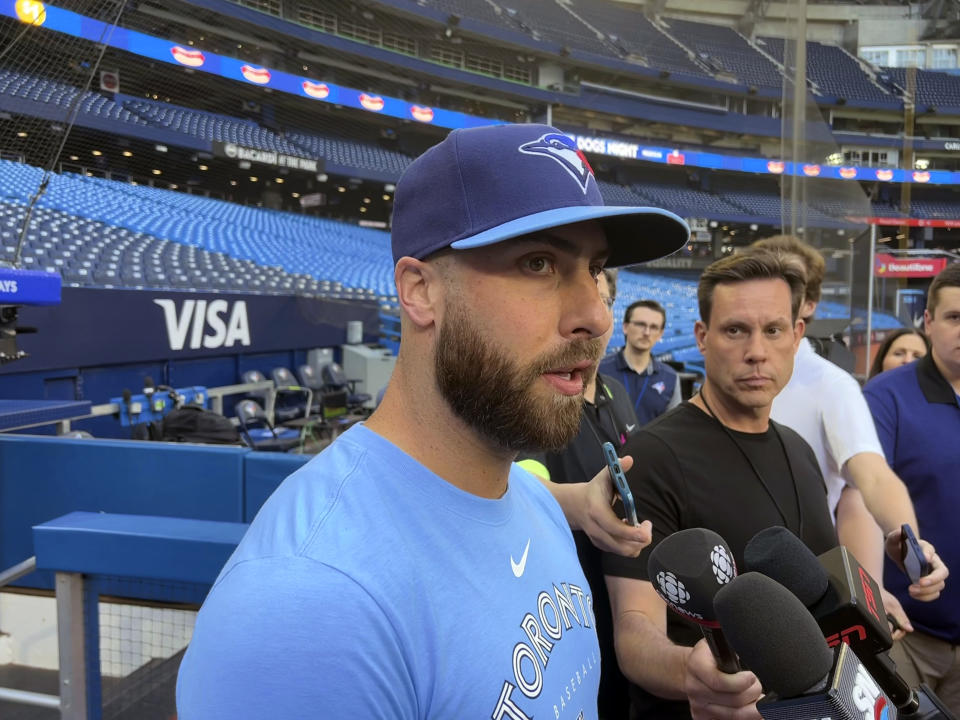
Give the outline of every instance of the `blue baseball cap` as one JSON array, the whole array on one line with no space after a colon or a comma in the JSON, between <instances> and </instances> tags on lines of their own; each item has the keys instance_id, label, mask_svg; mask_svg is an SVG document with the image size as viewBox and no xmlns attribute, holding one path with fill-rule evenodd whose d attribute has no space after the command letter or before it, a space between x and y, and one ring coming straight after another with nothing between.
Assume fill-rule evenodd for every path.
<instances>
[{"instance_id":1,"label":"blue baseball cap","mask_svg":"<svg viewBox=\"0 0 960 720\"><path fill-rule=\"evenodd\" d=\"M681 248L689 240L690 229L680 217L661 208L605 206L593 170L573 139L554 127L538 124L511 124L453 130L445 139L414 160L401 177L396 188L392 221L392 249L395 262L406 255L420 260L445 247L465 249L485 246L538 231L588 220L600 220L607 237L610 253L607 265L613 267L634 264L666 256Z\"/></svg>"}]
</instances>

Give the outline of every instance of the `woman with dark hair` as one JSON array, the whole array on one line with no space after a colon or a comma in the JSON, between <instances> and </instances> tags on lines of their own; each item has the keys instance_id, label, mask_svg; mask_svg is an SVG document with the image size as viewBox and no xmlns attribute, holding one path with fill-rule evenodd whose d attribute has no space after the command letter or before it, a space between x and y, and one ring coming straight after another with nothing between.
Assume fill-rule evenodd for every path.
<instances>
[{"instance_id":1,"label":"woman with dark hair","mask_svg":"<svg viewBox=\"0 0 960 720\"><path fill-rule=\"evenodd\" d=\"M908 327L902 327L893 332L886 338L877 351L870 369L869 378L872 378L882 372L911 362L925 356L930 350L930 342L922 330Z\"/></svg>"}]
</instances>

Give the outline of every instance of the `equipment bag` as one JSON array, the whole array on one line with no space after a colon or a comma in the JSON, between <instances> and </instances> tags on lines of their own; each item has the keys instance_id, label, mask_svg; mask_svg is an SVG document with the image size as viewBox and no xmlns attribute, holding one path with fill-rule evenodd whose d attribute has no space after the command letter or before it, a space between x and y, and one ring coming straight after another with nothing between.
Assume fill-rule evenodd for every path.
<instances>
[{"instance_id":1,"label":"equipment bag","mask_svg":"<svg viewBox=\"0 0 960 720\"><path fill-rule=\"evenodd\" d=\"M239 433L228 418L195 405L188 405L171 410L162 420L162 441L220 444L237 444L241 442Z\"/></svg>"}]
</instances>

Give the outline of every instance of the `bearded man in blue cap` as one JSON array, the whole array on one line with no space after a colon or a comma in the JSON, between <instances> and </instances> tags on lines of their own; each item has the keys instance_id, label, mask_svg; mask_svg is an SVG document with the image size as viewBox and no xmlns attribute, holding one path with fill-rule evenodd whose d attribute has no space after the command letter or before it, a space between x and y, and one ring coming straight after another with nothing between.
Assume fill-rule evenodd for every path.
<instances>
[{"instance_id":1,"label":"bearded man in blue cap","mask_svg":"<svg viewBox=\"0 0 960 720\"><path fill-rule=\"evenodd\" d=\"M635 529L619 521L610 508L612 489L606 469L587 484L548 487L512 463L519 450L562 449L578 431L585 379L594 372L611 319L598 291L597 277L604 267L637 263L666 255L686 244L689 228L674 214L655 208L605 207L589 163L567 135L544 125L503 125L455 131L412 163L397 185L392 227L396 289L402 313L402 340L394 375L377 411L284 481L262 508L205 600L177 682L180 720L223 718L596 718L600 668L590 589L578 564L570 527L581 528L603 548L634 556L650 541L650 524Z\"/></svg>"}]
</instances>

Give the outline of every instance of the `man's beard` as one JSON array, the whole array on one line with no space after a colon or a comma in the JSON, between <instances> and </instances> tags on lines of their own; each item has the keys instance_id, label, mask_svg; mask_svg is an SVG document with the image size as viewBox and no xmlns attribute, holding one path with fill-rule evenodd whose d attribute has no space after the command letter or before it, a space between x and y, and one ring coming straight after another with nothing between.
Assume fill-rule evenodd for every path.
<instances>
[{"instance_id":1,"label":"man's beard","mask_svg":"<svg viewBox=\"0 0 960 720\"><path fill-rule=\"evenodd\" d=\"M439 332L435 357L435 371L439 389L456 414L475 430L502 448L511 451L560 451L575 437L579 429L584 395L568 396L556 392L549 398L535 391L544 372L572 366L585 360L597 363L604 349L601 338L572 340L561 349L543 354L524 367L518 367L509 357L507 352L486 341L461 308L455 307L447 317ZM594 368L588 368L582 372L585 381Z\"/></svg>"}]
</instances>

